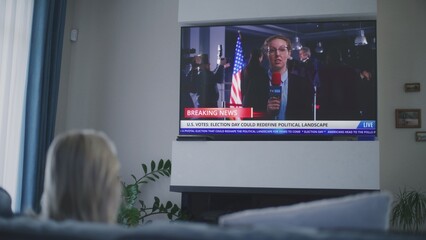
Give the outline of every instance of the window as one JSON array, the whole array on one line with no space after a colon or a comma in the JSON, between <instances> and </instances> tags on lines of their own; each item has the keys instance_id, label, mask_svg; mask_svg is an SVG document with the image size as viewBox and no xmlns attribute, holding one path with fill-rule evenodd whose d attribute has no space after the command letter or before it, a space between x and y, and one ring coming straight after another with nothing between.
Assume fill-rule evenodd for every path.
<instances>
[{"instance_id":1,"label":"window","mask_svg":"<svg viewBox=\"0 0 426 240\"><path fill-rule=\"evenodd\" d=\"M25 106L25 93L27 82L28 65L30 45L33 10L34 1L30 0L0 0L0 186L4 187L10 194L13 200L12 206L15 210L19 204L19 196L21 153L21 145L23 133L23 122Z\"/></svg>"}]
</instances>

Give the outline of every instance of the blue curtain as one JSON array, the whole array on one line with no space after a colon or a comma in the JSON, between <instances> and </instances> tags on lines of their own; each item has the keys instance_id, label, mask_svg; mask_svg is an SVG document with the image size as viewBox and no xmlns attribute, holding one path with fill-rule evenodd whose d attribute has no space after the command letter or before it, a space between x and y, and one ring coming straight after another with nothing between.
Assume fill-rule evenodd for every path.
<instances>
[{"instance_id":1,"label":"blue curtain","mask_svg":"<svg viewBox=\"0 0 426 240\"><path fill-rule=\"evenodd\" d=\"M63 39L66 10L66 0L35 0L34 5L33 20L30 53L25 115L24 128L23 164L22 177L21 211L25 211L30 208L36 212L40 212L40 200L43 189L45 162L47 150L54 136L57 101L58 96Z\"/></svg>"}]
</instances>

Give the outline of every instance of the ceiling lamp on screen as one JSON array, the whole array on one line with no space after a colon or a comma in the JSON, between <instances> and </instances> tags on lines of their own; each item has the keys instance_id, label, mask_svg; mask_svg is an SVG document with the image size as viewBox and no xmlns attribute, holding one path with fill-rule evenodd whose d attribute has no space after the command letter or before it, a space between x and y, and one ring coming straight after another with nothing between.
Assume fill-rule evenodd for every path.
<instances>
[{"instance_id":1,"label":"ceiling lamp on screen","mask_svg":"<svg viewBox=\"0 0 426 240\"><path fill-rule=\"evenodd\" d=\"M302 44L300 42L299 37L296 36L294 40L294 43L292 45L292 50L300 50L302 48Z\"/></svg>"},{"instance_id":2,"label":"ceiling lamp on screen","mask_svg":"<svg viewBox=\"0 0 426 240\"><path fill-rule=\"evenodd\" d=\"M322 43L319 41L317 44L316 49L315 47L315 52L320 54L324 52L324 50L322 46Z\"/></svg>"},{"instance_id":3,"label":"ceiling lamp on screen","mask_svg":"<svg viewBox=\"0 0 426 240\"><path fill-rule=\"evenodd\" d=\"M367 45L368 43L366 38L364 34L364 30L360 30L359 33L359 35L355 38L354 42L355 46L360 46Z\"/></svg>"}]
</instances>

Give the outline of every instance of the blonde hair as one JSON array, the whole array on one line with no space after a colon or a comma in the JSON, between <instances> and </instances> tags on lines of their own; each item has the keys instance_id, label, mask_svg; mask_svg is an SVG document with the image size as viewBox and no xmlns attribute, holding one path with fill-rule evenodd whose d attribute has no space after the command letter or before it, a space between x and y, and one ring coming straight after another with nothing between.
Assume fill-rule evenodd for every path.
<instances>
[{"instance_id":1,"label":"blonde hair","mask_svg":"<svg viewBox=\"0 0 426 240\"><path fill-rule=\"evenodd\" d=\"M291 44L291 40L289 38L282 35L274 35L269 37L264 41L263 48L265 54L268 49L270 42L271 42L276 39L280 39L286 42L288 51L290 51L291 53L292 48Z\"/></svg>"},{"instance_id":2,"label":"blonde hair","mask_svg":"<svg viewBox=\"0 0 426 240\"><path fill-rule=\"evenodd\" d=\"M116 223L118 210L121 199L121 186L119 178L119 163L116 154L116 149L113 143L104 133L92 130L81 130L77 131L71 131L56 137L52 143L48 151L45 174L44 191L42 198L42 206L41 217L57 220L74 219L72 220L112 223Z\"/></svg>"}]
</instances>

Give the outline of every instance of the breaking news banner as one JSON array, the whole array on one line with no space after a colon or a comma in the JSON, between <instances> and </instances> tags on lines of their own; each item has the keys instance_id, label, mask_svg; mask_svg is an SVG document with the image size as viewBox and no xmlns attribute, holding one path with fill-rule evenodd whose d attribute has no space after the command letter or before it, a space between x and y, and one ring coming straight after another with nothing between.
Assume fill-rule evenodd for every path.
<instances>
[{"instance_id":1,"label":"breaking news banner","mask_svg":"<svg viewBox=\"0 0 426 240\"><path fill-rule=\"evenodd\" d=\"M220 134L226 133L247 134L330 134L361 135L375 135L376 131L376 121L294 121L270 120L266 121L256 120L239 121L219 120L181 120L180 125L182 135L183 134L197 133Z\"/></svg>"},{"instance_id":2,"label":"breaking news banner","mask_svg":"<svg viewBox=\"0 0 426 240\"><path fill-rule=\"evenodd\" d=\"M199 119L206 118L216 118L220 119L227 118L253 118L253 112L252 108L185 108L184 111L184 117L187 118L195 118Z\"/></svg>"}]
</instances>

